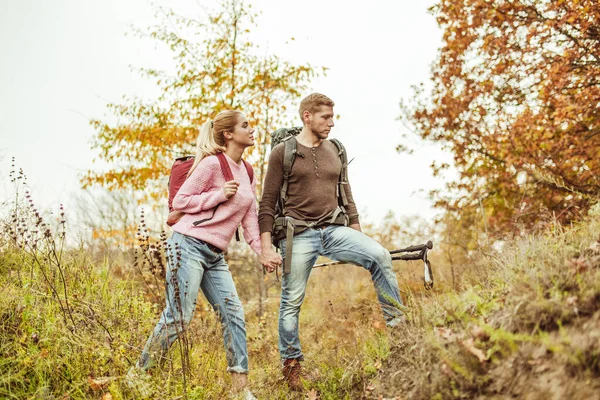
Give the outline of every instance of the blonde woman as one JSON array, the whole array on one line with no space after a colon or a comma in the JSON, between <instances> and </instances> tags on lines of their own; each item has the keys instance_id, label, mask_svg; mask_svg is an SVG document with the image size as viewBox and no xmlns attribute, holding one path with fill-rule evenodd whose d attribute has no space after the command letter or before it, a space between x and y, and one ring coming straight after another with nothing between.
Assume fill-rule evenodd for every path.
<instances>
[{"instance_id":1,"label":"blonde woman","mask_svg":"<svg viewBox=\"0 0 600 400\"><path fill-rule=\"evenodd\" d=\"M197 142L197 154L188 176L172 201L176 215L169 215L174 233L167 242L166 306L136 365L128 375L140 390L139 372L146 371L154 364L162 360L171 345L188 326L195 310L197 296L200 289L221 318L228 369L232 376L232 391L245 399L255 399L247 386L248 361L244 312L233 280L223 254L240 224L243 226L244 237L249 245L260 257L261 264L271 273L281 262L281 257L274 251L261 252L255 195L255 181L251 182L242 155L246 148L254 145L254 130L240 111L224 111L202 126ZM234 179L227 182L216 153L224 154Z\"/></svg>"}]
</instances>

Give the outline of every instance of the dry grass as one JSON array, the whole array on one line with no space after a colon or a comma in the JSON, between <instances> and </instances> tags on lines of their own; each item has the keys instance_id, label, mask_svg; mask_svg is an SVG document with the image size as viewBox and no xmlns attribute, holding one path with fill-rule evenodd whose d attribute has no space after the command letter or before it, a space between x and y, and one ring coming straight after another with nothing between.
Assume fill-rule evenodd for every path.
<instances>
[{"instance_id":1,"label":"dry grass","mask_svg":"<svg viewBox=\"0 0 600 400\"><path fill-rule=\"evenodd\" d=\"M395 263L410 323L391 331L386 331L368 272L350 265L313 270L300 320L301 339L305 356L305 394L291 393L281 379L277 340L278 282L267 276L268 299L260 305L255 298L262 275L252 270L257 260L244 256L230 261L245 306L251 371L250 380L254 393L262 399L355 399L404 398L425 399L505 397L530 398L592 398L600 395L600 214L597 208L584 223L563 231L560 227L544 235L506 244L502 252L487 252L460 270L471 272L468 279L462 276L460 293L439 282L433 292L423 291L419 264ZM117 265L100 262L84 248L64 249L64 222L50 228L24 193L20 195L4 224L0 240L0 399L105 399L133 399L137 397L124 385L123 376L136 360L161 311L163 294L160 240L152 242L143 228L139 234L143 246L134 265ZM221 399L229 397L229 382L218 319L202 298L184 342L174 345L166 365L153 373L154 399ZM433 249L436 279L447 273L437 262Z\"/></svg>"},{"instance_id":2,"label":"dry grass","mask_svg":"<svg viewBox=\"0 0 600 400\"><path fill-rule=\"evenodd\" d=\"M542 236L526 238L506 245L501 253L488 254L482 267L487 269L485 277L462 292L441 294L424 301L414 302L409 309L412 323L396 332L392 344L392 352L378 381L379 388L375 393L391 397L422 399L494 397L562 399L567 398L596 398L600 396L600 256L600 213L597 207L584 222L567 230L557 229Z\"/></svg>"},{"instance_id":3,"label":"dry grass","mask_svg":"<svg viewBox=\"0 0 600 400\"><path fill-rule=\"evenodd\" d=\"M109 394L114 399L133 399L137 396L124 385L124 375L135 362L162 309L164 262L160 240L151 240L142 220L138 236L141 246L132 265L118 265L94 261L97 257L84 248L66 249L64 245L64 222L52 229L28 199L17 203L5 222L0 244L0 347L2 354L0 362L0 398L13 399L35 398L44 399L98 399ZM304 364L306 390L324 399L354 398L364 393L367 380L376 375L389 351L388 339L383 333L383 322L376 305L375 293L371 286L369 274L356 267L345 266L314 271L301 317L301 336L307 360ZM196 315L183 342L175 344L164 367L153 371L154 399L220 399L229 397L230 376L227 372L219 321L204 299L199 300ZM273 276L269 276L271 291L260 317L254 297L245 296L252 387L258 398L281 399L304 398L304 394L291 393L281 379L277 340L278 283ZM251 293L257 282L236 278L242 293ZM257 263L252 258L231 264Z\"/></svg>"}]
</instances>

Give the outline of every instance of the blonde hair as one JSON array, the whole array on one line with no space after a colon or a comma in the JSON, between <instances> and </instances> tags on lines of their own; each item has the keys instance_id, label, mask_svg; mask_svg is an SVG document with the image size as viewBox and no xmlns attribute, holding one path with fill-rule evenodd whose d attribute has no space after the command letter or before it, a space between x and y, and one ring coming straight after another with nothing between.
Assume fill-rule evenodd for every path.
<instances>
[{"instance_id":1,"label":"blonde hair","mask_svg":"<svg viewBox=\"0 0 600 400\"><path fill-rule=\"evenodd\" d=\"M238 117L242 115L241 111L233 110L227 110L221 112L215 117L213 121L207 121L202 125L197 139L195 160L188 173L188 177L191 175L201 160L207 156L216 154L219 152L225 152L226 148L226 142L224 132L233 132L236 124L238 123Z\"/></svg>"},{"instance_id":2,"label":"blonde hair","mask_svg":"<svg viewBox=\"0 0 600 400\"><path fill-rule=\"evenodd\" d=\"M332 107L336 104L330 98L322 94L318 93L312 93L303 99L300 104L299 112L301 119L304 124L304 119L303 115L305 111L307 111L312 114L319 110L319 107L324 106L328 106Z\"/></svg>"}]
</instances>

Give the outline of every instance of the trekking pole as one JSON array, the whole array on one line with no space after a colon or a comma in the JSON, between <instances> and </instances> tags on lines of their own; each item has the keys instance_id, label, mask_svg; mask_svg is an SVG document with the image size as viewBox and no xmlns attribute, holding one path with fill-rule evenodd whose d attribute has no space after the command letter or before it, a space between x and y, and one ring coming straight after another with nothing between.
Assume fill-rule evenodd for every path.
<instances>
[{"instance_id":1,"label":"trekking pole","mask_svg":"<svg viewBox=\"0 0 600 400\"><path fill-rule=\"evenodd\" d=\"M430 240L426 242L428 243L423 244L415 245L407 247L402 249L394 250L390 251L390 254L396 254L406 252L410 252L421 251L425 249L429 249L430 251L433 247L433 244L431 240Z\"/></svg>"},{"instance_id":2,"label":"trekking pole","mask_svg":"<svg viewBox=\"0 0 600 400\"><path fill-rule=\"evenodd\" d=\"M426 290L430 290L433 288L434 282L431 264L427 256L428 251L432 249L433 245L432 241L429 241L424 244L415 245L400 249L390 251L390 255L402 253L410 253L392 257L392 260L402 260L406 261L417 260L422 260L424 263L424 286ZM333 261L314 265L313 268L324 267L334 265L346 264L346 262L340 261Z\"/></svg>"},{"instance_id":3,"label":"trekking pole","mask_svg":"<svg viewBox=\"0 0 600 400\"><path fill-rule=\"evenodd\" d=\"M404 254L399 256L392 257L392 260L402 260L406 261L415 260L422 260L424 264L424 286L426 290L430 290L433 288L434 282L431 264L427 256L428 252L433 246L431 240L425 245L419 245L424 247L422 247L419 253ZM413 248L418 246L410 246Z\"/></svg>"}]
</instances>

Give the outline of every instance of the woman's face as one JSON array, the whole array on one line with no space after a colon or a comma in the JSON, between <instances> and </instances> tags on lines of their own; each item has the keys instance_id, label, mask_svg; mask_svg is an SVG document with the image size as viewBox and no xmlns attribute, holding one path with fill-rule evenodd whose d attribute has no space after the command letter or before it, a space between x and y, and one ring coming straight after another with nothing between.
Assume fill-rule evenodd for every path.
<instances>
[{"instance_id":1,"label":"woman's face","mask_svg":"<svg viewBox=\"0 0 600 400\"><path fill-rule=\"evenodd\" d=\"M240 145L244 147L249 147L255 145L253 133L256 131L252 128L244 115L240 114L237 119L238 120L231 135L231 141Z\"/></svg>"}]
</instances>

